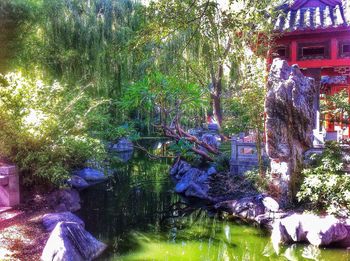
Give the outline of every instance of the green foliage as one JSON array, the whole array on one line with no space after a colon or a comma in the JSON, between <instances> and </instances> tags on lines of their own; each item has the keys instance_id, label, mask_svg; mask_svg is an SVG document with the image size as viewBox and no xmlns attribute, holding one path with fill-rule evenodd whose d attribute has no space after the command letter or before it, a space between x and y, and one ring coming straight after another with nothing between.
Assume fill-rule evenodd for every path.
<instances>
[{"instance_id":1,"label":"green foliage","mask_svg":"<svg viewBox=\"0 0 350 261\"><path fill-rule=\"evenodd\" d=\"M252 183L255 189L261 193L266 193L269 189L269 185L271 181L271 177L269 171L265 171L265 175L263 177L260 172L259 169L252 169L254 170L246 171L244 174L245 178Z\"/></svg>"},{"instance_id":2,"label":"green foliage","mask_svg":"<svg viewBox=\"0 0 350 261\"><path fill-rule=\"evenodd\" d=\"M254 129L261 129L265 80L262 76L265 72L265 60L258 61L258 57L265 57L273 36L271 21L276 14L276 6L279 1L208 1L204 0L196 1L188 1L176 0L172 1L162 0L153 2L147 10L147 14L150 22L146 26L144 37L158 43L162 46L166 43L164 48L160 48L159 53L164 56L173 58L165 60L159 58L159 62L166 70L175 71L179 74L196 82L203 88L207 88L212 99L213 114L220 117L220 109L224 114L224 131L230 133L253 126ZM231 106L232 98L236 100L233 104L241 107ZM241 110L245 113L248 109L248 113L240 114ZM214 105L220 103L219 107Z\"/></svg>"},{"instance_id":3,"label":"green foliage","mask_svg":"<svg viewBox=\"0 0 350 261\"><path fill-rule=\"evenodd\" d=\"M31 69L39 66L48 70L56 78L63 79L69 83L79 81L84 84L89 83L94 85L94 93L105 96L114 97L120 93L122 82L138 72L138 68L133 63L132 53L127 53L129 44L135 38L137 30L143 22L142 7L134 1L124 0L115 1L111 0L102 1L96 0L87 1L73 0L43 0L38 13L38 19L30 21L31 28L27 28L31 33L26 35L23 51L18 56L18 62L25 64Z\"/></svg>"},{"instance_id":4,"label":"green foliage","mask_svg":"<svg viewBox=\"0 0 350 261\"><path fill-rule=\"evenodd\" d=\"M176 115L187 116L195 115L200 112L201 108L207 104L202 90L195 84L182 80L175 76L168 76L156 71L146 76L141 80L129 86L123 94L118 103L123 110L130 113L135 110L142 108L144 115L151 115L153 118L158 117L157 122L164 124L169 123Z\"/></svg>"},{"instance_id":5,"label":"green foliage","mask_svg":"<svg viewBox=\"0 0 350 261\"><path fill-rule=\"evenodd\" d=\"M330 116L333 121L340 123L343 121L343 123L347 124L349 119L350 114L350 110L349 97L347 90L343 90L331 96L327 96L326 99L321 100L321 110L323 115L329 114L328 115Z\"/></svg>"},{"instance_id":6,"label":"green foliage","mask_svg":"<svg viewBox=\"0 0 350 261\"><path fill-rule=\"evenodd\" d=\"M265 89L266 69L266 63L265 58L260 58L253 53L247 50L247 51L241 58L243 61L242 65L237 69L238 76L236 76L236 81L235 92L231 97L226 99L225 102L230 109L227 113L227 120L223 126L226 132L231 133L237 133L251 129L257 131L263 132L263 125L264 99L266 91Z\"/></svg>"},{"instance_id":7,"label":"green foliage","mask_svg":"<svg viewBox=\"0 0 350 261\"><path fill-rule=\"evenodd\" d=\"M48 86L41 79L26 79L19 73L10 73L4 76L0 75L0 157L6 157L18 164L22 174L24 182L29 184L38 183L52 183L59 186L72 169L83 166L87 160L98 160L102 158L105 150L99 141L88 136L85 127L84 115L93 110L92 101L81 91L74 95L63 86L56 82Z\"/></svg>"},{"instance_id":8,"label":"green foliage","mask_svg":"<svg viewBox=\"0 0 350 261\"><path fill-rule=\"evenodd\" d=\"M192 151L191 150L192 146L193 148L193 144L184 139L180 139L180 140L176 142L172 142L170 146L169 147L169 151L173 153L173 154L177 156L181 156L182 159L186 160L186 161L194 164L195 165L200 161L200 157L195 153Z\"/></svg>"},{"instance_id":9,"label":"green foliage","mask_svg":"<svg viewBox=\"0 0 350 261\"><path fill-rule=\"evenodd\" d=\"M184 128L201 126L210 106L209 99L215 96L223 99L222 109L228 122L234 126L223 125L229 133L248 128L261 129L262 121L263 81L264 61L258 61L258 55L265 56L267 42L271 37L271 23L266 19L267 11L273 17L275 1L228 1L228 8L221 8L219 1L154 1L146 8L137 1L125 0L5 0L0 3L0 12L12 21L16 28L15 37L9 42L18 46L15 59L12 59L12 67L24 73L26 78L9 74L2 81L0 116L2 154L15 160L27 174L28 180L38 176L56 183L72 169L96 154L92 147L99 148L93 138L112 141L124 136L136 138L141 134L154 132L153 123L171 125L176 118ZM186 144L180 143L175 151L182 151L187 158L194 158ZM217 90L213 90L207 86L216 86Z\"/></svg>"},{"instance_id":10,"label":"green foliage","mask_svg":"<svg viewBox=\"0 0 350 261\"><path fill-rule=\"evenodd\" d=\"M304 179L299 192L297 193L298 200L310 203L312 208L317 211L326 211L327 213L341 215L350 215L350 176L343 171L344 165L340 146L334 142L327 144L325 151L320 155L313 156L313 163L307 168L303 170Z\"/></svg>"},{"instance_id":11,"label":"green foliage","mask_svg":"<svg viewBox=\"0 0 350 261\"><path fill-rule=\"evenodd\" d=\"M230 171L230 156L231 154L227 152L224 152L215 157L215 165L216 169L219 173L228 172Z\"/></svg>"}]
</instances>

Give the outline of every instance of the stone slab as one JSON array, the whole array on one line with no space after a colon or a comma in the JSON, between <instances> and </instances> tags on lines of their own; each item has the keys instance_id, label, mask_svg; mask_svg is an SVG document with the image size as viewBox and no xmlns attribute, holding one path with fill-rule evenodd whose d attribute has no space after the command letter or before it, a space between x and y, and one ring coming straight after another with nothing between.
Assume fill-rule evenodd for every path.
<instances>
[{"instance_id":1,"label":"stone slab","mask_svg":"<svg viewBox=\"0 0 350 261\"><path fill-rule=\"evenodd\" d=\"M15 165L6 165L4 166L0 166L0 175L8 176L11 175L16 175L17 173L17 169Z\"/></svg>"},{"instance_id":2,"label":"stone slab","mask_svg":"<svg viewBox=\"0 0 350 261\"><path fill-rule=\"evenodd\" d=\"M17 205L20 203L20 198L19 183L19 179L18 175L9 175L11 176L7 176L8 182L7 186L0 185L0 206L9 207Z\"/></svg>"},{"instance_id":3,"label":"stone slab","mask_svg":"<svg viewBox=\"0 0 350 261\"><path fill-rule=\"evenodd\" d=\"M8 185L9 180L8 176L0 175L0 184L1 186L5 186Z\"/></svg>"}]
</instances>

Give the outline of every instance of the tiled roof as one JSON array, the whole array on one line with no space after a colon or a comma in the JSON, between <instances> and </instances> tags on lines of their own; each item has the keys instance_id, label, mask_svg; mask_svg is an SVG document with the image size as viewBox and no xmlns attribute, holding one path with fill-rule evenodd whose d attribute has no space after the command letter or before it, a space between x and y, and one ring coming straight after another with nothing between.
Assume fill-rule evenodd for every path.
<instances>
[{"instance_id":1,"label":"tiled roof","mask_svg":"<svg viewBox=\"0 0 350 261\"><path fill-rule=\"evenodd\" d=\"M324 29L340 27L345 27L350 25L350 0L296 0L291 4L286 4L280 7L284 13L280 15L276 21L275 26L275 31L288 32L307 30Z\"/></svg>"}]
</instances>

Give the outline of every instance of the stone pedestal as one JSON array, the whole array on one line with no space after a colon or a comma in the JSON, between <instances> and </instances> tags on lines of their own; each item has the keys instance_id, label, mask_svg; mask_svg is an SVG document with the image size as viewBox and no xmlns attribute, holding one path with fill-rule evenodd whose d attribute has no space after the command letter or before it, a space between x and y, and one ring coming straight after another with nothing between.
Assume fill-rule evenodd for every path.
<instances>
[{"instance_id":1,"label":"stone pedestal","mask_svg":"<svg viewBox=\"0 0 350 261\"><path fill-rule=\"evenodd\" d=\"M19 182L19 178L18 173L16 166L12 165L3 165L5 166L0 166L0 206L11 207L19 204L20 202Z\"/></svg>"}]
</instances>

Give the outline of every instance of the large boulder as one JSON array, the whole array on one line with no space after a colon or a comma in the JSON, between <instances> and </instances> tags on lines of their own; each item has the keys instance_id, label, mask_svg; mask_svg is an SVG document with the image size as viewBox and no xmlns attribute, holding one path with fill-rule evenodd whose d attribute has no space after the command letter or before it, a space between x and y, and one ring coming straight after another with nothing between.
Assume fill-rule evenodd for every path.
<instances>
[{"instance_id":1,"label":"large boulder","mask_svg":"<svg viewBox=\"0 0 350 261\"><path fill-rule=\"evenodd\" d=\"M350 238L350 234L348 228L344 221L333 216L326 216L322 217L312 214L296 214L296 213L276 221L273 228L271 237L276 249L277 249L279 244L302 242L308 242L315 246L341 245Z\"/></svg>"},{"instance_id":2,"label":"large boulder","mask_svg":"<svg viewBox=\"0 0 350 261\"><path fill-rule=\"evenodd\" d=\"M78 224L83 227L85 226L84 222L78 217L70 212L63 212L59 213L53 213L45 214L42 219L43 225L45 227L46 231L51 231L56 227L57 223L62 222L74 222Z\"/></svg>"},{"instance_id":3,"label":"large boulder","mask_svg":"<svg viewBox=\"0 0 350 261\"><path fill-rule=\"evenodd\" d=\"M48 202L49 206L55 210L57 212L63 212L67 211L72 212L79 210L81 208L80 201L80 197L78 191L77 191L73 189L60 189L62 190L57 190L51 193L48 197Z\"/></svg>"},{"instance_id":4,"label":"large boulder","mask_svg":"<svg viewBox=\"0 0 350 261\"><path fill-rule=\"evenodd\" d=\"M314 108L315 97L317 97L317 90L313 79L305 77L296 65L290 67L286 61L277 58L274 60L269 74L267 88L268 89L265 100L266 125L266 151L271 160L271 170L274 181L273 183L279 193L279 200L283 207L288 204L296 192L296 185L303 161L303 152L312 146L312 134L316 116L316 112Z\"/></svg>"},{"instance_id":5,"label":"large boulder","mask_svg":"<svg viewBox=\"0 0 350 261\"><path fill-rule=\"evenodd\" d=\"M217 150L219 148L220 144L220 142L218 141L220 138L219 136L207 133L205 134L201 137L201 141L202 141L207 144L211 146L213 148ZM205 148L200 148L203 149Z\"/></svg>"},{"instance_id":6,"label":"large boulder","mask_svg":"<svg viewBox=\"0 0 350 261\"><path fill-rule=\"evenodd\" d=\"M176 184L175 187L175 192L182 194L188 197L192 197L205 200L210 200L210 196L208 195L209 191L209 176L216 172L211 167L207 171L192 167L191 165L184 161L177 161L170 170L170 174Z\"/></svg>"},{"instance_id":7,"label":"large boulder","mask_svg":"<svg viewBox=\"0 0 350 261\"><path fill-rule=\"evenodd\" d=\"M186 161L179 160L171 167L170 172L171 177L177 180L179 180L183 175L189 171L192 167L189 163L185 162Z\"/></svg>"},{"instance_id":8,"label":"large boulder","mask_svg":"<svg viewBox=\"0 0 350 261\"><path fill-rule=\"evenodd\" d=\"M345 239L348 237L348 231L345 225L336 218L332 216L326 216L326 217L315 219L314 221L308 230L306 237L309 242L313 245L318 246L327 246L331 244L336 244L336 243Z\"/></svg>"},{"instance_id":9,"label":"large boulder","mask_svg":"<svg viewBox=\"0 0 350 261\"><path fill-rule=\"evenodd\" d=\"M133 143L128 139L124 137L125 138L121 138L117 143L113 145L111 149L116 152L121 152L132 151L133 149Z\"/></svg>"},{"instance_id":10,"label":"large boulder","mask_svg":"<svg viewBox=\"0 0 350 261\"><path fill-rule=\"evenodd\" d=\"M126 151L118 153L116 154L118 155L116 155L119 160L124 163L125 163L132 159L133 155L133 150L129 150L131 151Z\"/></svg>"},{"instance_id":11,"label":"large boulder","mask_svg":"<svg viewBox=\"0 0 350 261\"><path fill-rule=\"evenodd\" d=\"M87 261L92 260L96 258L105 250L107 246L103 243L94 238L91 234L84 230L84 229L80 224L73 222L59 222L54 229L51 234L46 244L41 257L41 261Z\"/></svg>"},{"instance_id":12,"label":"large boulder","mask_svg":"<svg viewBox=\"0 0 350 261\"><path fill-rule=\"evenodd\" d=\"M85 168L74 172L74 175L78 176L85 180L86 181L95 182L99 182L103 181L107 179L107 176L101 171L96 169L90 168Z\"/></svg>"},{"instance_id":13,"label":"large boulder","mask_svg":"<svg viewBox=\"0 0 350 261\"><path fill-rule=\"evenodd\" d=\"M84 179L76 175L72 175L67 181L68 184L72 187L78 189L84 189L90 186L90 184Z\"/></svg>"},{"instance_id":14,"label":"large boulder","mask_svg":"<svg viewBox=\"0 0 350 261\"><path fill-rule=\"evenodd\" d=\"M177 183L175 187L175 192L179 193L183 193L185 196L190 197L195 197L201 199L207 199L209 198L208 194L209 190L208 180L208 175L207 173L196 168L191 168L185 173L184 173Z\"/></svg>"},{"instance_id":15,"label":"large boulder","mask_svg":"<svg viewBox=\"0 0 350 261\"><path fill-rule=\"evenodd\" d=\"M232 215L246 220L255 221L256 217L257 217L265 213L265 207L262 202L260 194L256 196L245 197L235 200L230 200L218 203L215 206L216 209L225 211Z\"/></svg>"}]
</instances>

